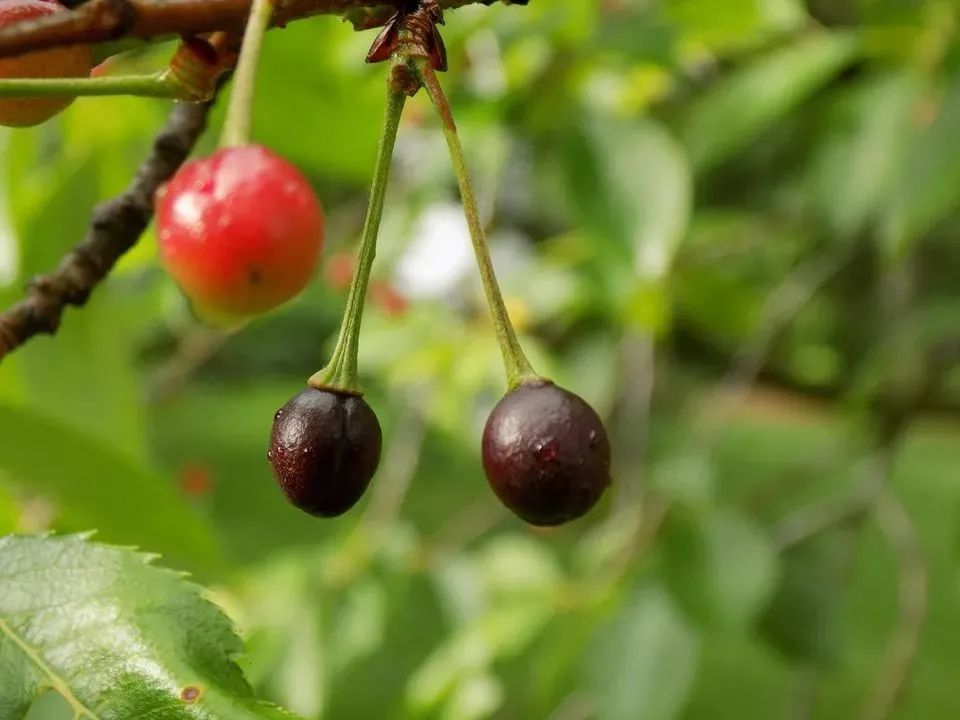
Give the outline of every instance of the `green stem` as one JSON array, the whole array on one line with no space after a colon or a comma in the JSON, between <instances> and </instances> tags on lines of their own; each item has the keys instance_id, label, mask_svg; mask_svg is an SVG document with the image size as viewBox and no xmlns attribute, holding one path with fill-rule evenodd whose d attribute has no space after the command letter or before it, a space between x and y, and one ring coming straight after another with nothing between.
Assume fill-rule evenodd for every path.
<instances>
[{"instance_id":1,"label":"green stem","mask_svg":"<svg viewBox=\"0 0 960 720\"><path fill-rule=\"evenodd\" d=\"M240 57L234 79L234 85L227 111L226 119L220 145L224 147L244 145L249 142L253 101L257 68L264 35L269 25L274 6L274 0L253 0L242 44Z\"/></svg>"},{"instance_id":2,"label":"green stem","mask_svg":"<svg viewBox=\"0 0 960 720\"><path fill-rule=\"evenodd\" d=\"M512 389L523 383L539 378L523 351L509 317L496 277L478 207L470 179L454 119L447 99L428 59L417 57L412 59L421 82L439 115L457 179L474 250L486 297L503 357L509 387Z\"/></svg>"},{"instance_id":3,"label":"green stem","mask_svg":"<svg viewBox=\"0 0 960 720\"><path fill-rule=\"evenodd\" d=\"M356 394L360 394L357 363L360 328L370 274L376 251L377 238L382 216L391 163L399 124L407 95L388 80L387 101L368 209L362 236L357 265L350 288L338 339L330 363L322 370L313 375L307 383L314 387Z\"/></svg>"},{"instance_id":4,"label":"green stem","mask_svg":"<svg viewBox=\"0 0 960 720\"><path fill-rule=\"evenodd\" d=\"M56 96L92 96L125 95L189 100L193 99L182 85L166 72L156 74L140 76L124 76L93 78L16 79L0 79L0 97L14 97L18 98Z\"/></svg>"}]
</instances>

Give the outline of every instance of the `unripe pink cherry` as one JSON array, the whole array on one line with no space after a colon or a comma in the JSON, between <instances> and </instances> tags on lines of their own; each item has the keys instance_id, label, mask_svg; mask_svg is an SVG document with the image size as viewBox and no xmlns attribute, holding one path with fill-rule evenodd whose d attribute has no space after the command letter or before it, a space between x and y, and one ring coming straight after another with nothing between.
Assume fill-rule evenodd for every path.
<instances>
[{"instance_id":1,"label":"unripe pink cherry","mask_svg":"<svg viewBox=\"0 0 960 720\"><path fill-rule=\"evenodd\" d=\"M272 309L298 294L312 278L324 237L323 211L309 183L292 164L261 146L247 145L224 148L208 157L188 162L156 196L157 230L162 265L199 309L230 317L252 315Z\"/></svg>"},{"instance_id":2,"label":"unripe pink cherry","mask_svg":"<svg viewBox=\"0 0 960 720\"><path fill-rule=\"evenodd\" d=\"M90 73L91 61L89 48L85 44L32 52L18 56L0 59L0 79L59 78L84 77ZM37 125L56 115L73 101L72 97L6 98L0 98L0 126L27 127ZM57 2L48 0L0 0L0 27L23 21L69 11Z\"/></svg>"}]
</instances>

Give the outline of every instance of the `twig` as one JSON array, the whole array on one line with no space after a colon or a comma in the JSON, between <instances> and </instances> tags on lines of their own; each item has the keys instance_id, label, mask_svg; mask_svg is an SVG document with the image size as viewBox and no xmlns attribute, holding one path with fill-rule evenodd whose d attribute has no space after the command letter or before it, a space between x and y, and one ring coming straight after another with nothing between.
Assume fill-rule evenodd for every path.
<instances>
[{"instance_id":1,"label":"twig","mask_svg":"<svg viewBox=\"0 0 960 720\"><path fill-rule=\"evenodd\" d=\"M892 453L882 451L879 455L868 460L869 465L862 481L846 496L836 501L815 503L796 511L775 525L772 531L775 546L782 553L830 529L861 519L873 509L887 481L892 463Z\"/></svg>"},{"instance_id":2,"label":"twig","mask_svg":"<svg viewBox=\"0 0 960 720\"><path fill-rule=\"evenodd\" d=\"M593 698L581 692L574 692L563 699L559 705L549 717L548 720L588 720L596 715L596 704Z\"/></svg>"},{"instance_id":3,"label":"twig","mask_svg":"<svg viewBox=\"0 0 960 720\"><path fill-rule=\"evenodd\" d=\"M874 688L860 715L861 720L886 720L891 717L903 698L918 650L921 632L927 615L928 575L924 556L914 524L900 501L890 493L884 493L878 502L877 515L881 528L887 537L898 559L900 568L899 585L899 607L897 623L889 641L883 668L874 682Z\"/></svg>"},{"instance_id":4,"label":"twig","mask_svg":"<svg viewBox=\"0 0 960 720\"><path fill-rule=\"evenodd\" d=\"M488 494L484 493L481 497L466 505L447 519L427 542L423 550L424 563L428 564L438 557L454 555L462 549L488 532L506 517L506 509Z\"/></svg>"},{"instance_id":5,"label":"twig","mask_svg":"<svg viewBox=\"0 0 960 720\"><path fill-rule=\"evenodd\" d=\"M705 437L703 444L709 447L715 445L718 432L734 409L743 402L764 367L774 342L783 329L811 300L819 289L848 263L852 256L852 250L848 248L840 252L817 256L799 266L774 289L764 304L759 330L733 357L726 375L720 382L707 403L707 415L701 419L701 431Z\"/></svg>"},{"instance_id":6,"label":"twig","mask_svg":"<svg viewBox=\"0 0 960 720\"><path fill-rule=\"evenodd\" d=\"M186 331L179 339L175 353L158 368L151 378L146 390L146 402L150 405L159 405L178 395L187 385L196 372L220 350L226 342L245 326L241 324L228 328L214 328L198 325Z\"/></svg>"},{"instance_id":7,"label":"twig","mask_svg":"<svg viewBox=\"0 0 960 720\"><path fill-rule=\"evenodd\" d=\"M62 259L56 270L31 281L25 298L0 314L0 359L35 335L43 333L52 334L58 328L65 306L83 306L94 289L106 276L120 257L134 245L147 226L152 216L154 195L159 186L173 175L189 154L205 127L210 103L185 103L176 106L166 124L156 139L151 153L141 166L131 184L123 194L98 206L95 210L86 237Z\"/></svg>"},{"instance_id":8,"label":"twig","mask_svg":"<svg viewBox=\"0 0 960 720\"><path fill-rule=\"evenodd\" d=\"M804 667L794 672L795 686L788 720L814 720L816 713L819 684L819 671L812 667Z\"/></svg>"},{"instance_id":9,"label":"twig","mask_svg":"<svg viewBox=\"0 0 960 720\"><path fill-rule=\"evenodd\" d=\"M0 29L0 57L9 57L33 50L79 44L90 44L115 40L121 37L148 39L175 35L199 34L222 30L237 32L242 30L248 16L252 0L91 0L70 13L59 13L34 20L20 22ZM272 24L281 27L292 21L322 14L337 14L349 18L360 29L383 24L394 11L399 0L278 0ZM450 9L477 2L489 5L497 0L443 0L443 7Z\"/></svg>"},{"instance_id":10,"label":"twig","mask_svg":"<svg viewBox=\"0 0 960 720\"><path fill-rule=\"evenodd\" d=\"M656 342L650 335L639 333L626 333L621 343L619 376L624 389L614 411L618 433L615 444L614 468L617 476L642 479L649 436L650 416L657 371ZM614 508L621 508L636 501L638 482L622 483L614 484ZM613 522L615 513L609 517Z\"/></svg>"},{"instance_id":11,"label":"twig","mask_svg":"<svg viewBox=\"0 0 960 720\"><path fill-rule=\"evenodd\" d=\"M906 378L893 386L895 390L870 405L873 424L873 451L866 478L845 498L803 508L779 523L773 530L774 538L781 550L789 549L820 533L839 525L858 520L875 507L885 491L895 458L909 426L925 406L939 391L947 374L960 357L960 337L949 337L937 343L920 357L923 369L919 377L911 377L912 364L917 361L912 350L908 356L898 357L897 377ZM897 272L888 274L881 286L885 300L889 306L884 311L889 342L897 352L903 347L914 348L908 310L911 291L911 277L908 269L901 268Z\"/></svg>"}]
</instances>

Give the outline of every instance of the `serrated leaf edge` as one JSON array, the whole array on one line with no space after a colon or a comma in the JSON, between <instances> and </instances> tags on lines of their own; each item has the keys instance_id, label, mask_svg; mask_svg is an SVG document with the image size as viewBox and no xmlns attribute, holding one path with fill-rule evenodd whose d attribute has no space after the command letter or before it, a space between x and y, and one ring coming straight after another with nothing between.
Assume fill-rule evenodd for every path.
<instances>
[{"instance_id":1,"label":"serrated leaf edge","mask_svg":"<svg viewBox=\"0 0 960 720\"><path fill-rule=\"evenodd\" d=\"M10 538L17 538L49 540L97 545L102 548L125 551L156 571L176 576L182 583L185 591L194 593L200 601L209 604L229 620L231 634L236 638L241 639L235 623L220 607L209 598L205 587L189 579L191 573L154 564L162 558L162 554L143 551L139 546L99 543L92 539L96 534L97 530L86 530L70 533L59 534L52 531L24 535L16 534L0 537L0 541ZM99 716L84 705L71 691L68 684L53 671L46 663L39 652L16 634L0 616L0 633L10 638L47 679L50 687L65 700L74 712L74 720L85 718L92 720L101 720ZM297 716L281 707L262 700L254 699L258 706L276 709L294 720L299 720ZM241 653L227 653L228 657L235 662Z\"/></svg>"}]
</instances>

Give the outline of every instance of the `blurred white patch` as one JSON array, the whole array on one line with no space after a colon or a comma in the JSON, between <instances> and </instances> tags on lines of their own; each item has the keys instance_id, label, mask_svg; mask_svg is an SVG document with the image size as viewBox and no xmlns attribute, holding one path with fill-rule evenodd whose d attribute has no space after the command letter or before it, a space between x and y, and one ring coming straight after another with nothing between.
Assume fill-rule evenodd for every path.
<instances>
[{"instance_id":1,"label":"blurred white patch","mask_svg":"<svg viewBox=\"0 0 960 720\"><path fill-rule=\"evenodd\" d=\"M460 294L465 281L473 270L473 253L468 230L461 205L452 203L440 203L428 207L421 216L415 228L411 242L397 263L395 274L395 284L400 292L410 298L423 299L452 297Z\"/></svg>"},{"instance_id":2,"label":"blurred white patch","mask_svg":"<svg viewBox=\"0 0 960 720\"><path fill-rule=\"evenodd\" d=\"M470 67L470 80L474 92L483 97L490 98L499 97L507 91L507 80L502 58L499 42L495 33L490 28L472 33L467 41L467 52L471 62Z\"/></svg>"},{"instance_id":3,"label":"blurred white patch","mask_svg":"<svg viewBox=\"0 0 960 720\"><path fill-rule=\"evenodd\" d=\"M509 294L525 295L529 284L529 274L533 269L536 259L530 238L526 234L514 229L504 229L488 237L492 258L498 278L504 291Z\"/></svg>"}]
</instances>

